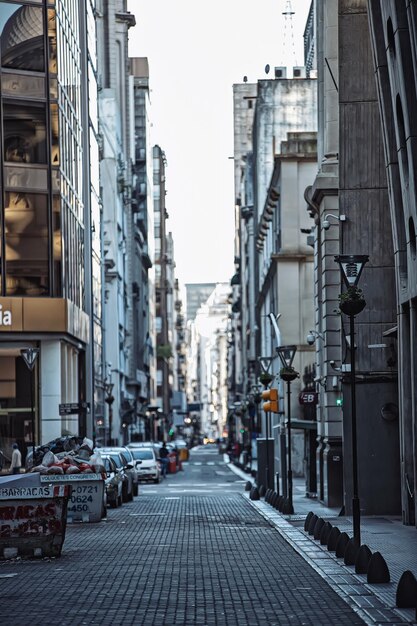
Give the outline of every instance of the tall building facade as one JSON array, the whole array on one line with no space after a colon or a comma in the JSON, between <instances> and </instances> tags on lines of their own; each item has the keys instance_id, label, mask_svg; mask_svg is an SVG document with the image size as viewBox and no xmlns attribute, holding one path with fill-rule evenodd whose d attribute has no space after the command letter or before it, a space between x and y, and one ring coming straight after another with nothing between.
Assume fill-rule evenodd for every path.
<instances>
[{"instance_id":1,"label":"tall building facade","mask_svg":"<svg viewBox=\"0 0 417 626\"><path fill-rule=\"evenodd\" d=\"M122 0L106 2L106 10L99 4L97 8L98 73L100 84L99 98L100 160L100 170L103 210L104 295L103 312L105 328L104 341L105 379L103 390L108 407L99 434L101 441L112 442L126 441L129 427L135 419L137 391L140 382L134 370L134 323L133 290L134 277L133 254L135 243L132 197L134 150L133 84L128 53L128 30L135 25L135 17L126 10L126 3Z\"/></svg>"},{"instance_id":2,"label":"tall building facade","mask_svg":"<svg viewBox=\"0 0 417 626\"><path fill-rule=\"evenodd\" d=\"M170 328L170 311L172 307L172 289L168 243L166 199L166 167L167 163L164 151L158 146L153 146L153 174L154 208L155 262L155 321L157 360L156 383L156 404L160 409L162 413L159 423L159 439L165 439L170 417L170 408L172 392L172 328Z\"/></svg>"},{"instance_id":3,"label":"tall building facade","mask_svg":"<svg viewBox=\"0 0 417 626\"><path fill-rule=\"evenodd\" d=\"M319 171L312 188L305 193L315 225L316 332L316 360L319 401L318 447L317 454L318 497L329 506L343 505L351 513L353 478L352 446L356 444L358 457L357 467L361 508L366 514L397 514L400 510L400 453L398 411L397 354L394 340L384 340L385 335L396 325L396 294L391 218L383 153L385 143L382 138L379 114L378 91L375 81L366 2L353 0L336 5L331 2L317 3L317 60L319 80ZM370 255L360 283L367 305L357 318L354 342L351 336L348 317L337 314L342 283L339 269L334 260L337 253ZM355 378L357 425L356 442L352 441L352 388L351 365L353 351L356 364ZM375 475L384 486L383 490L375 489Z\"/></svg>"},{"instance_id":4,"label":"tall building facade","mask_svg":"<svg viewBox=\"0 0 417 626\"><path fill-rule=\"evenodd\" d=\"M132 384L135 397L134 432L140 438L144 437L146 408L155 396L155 384L156 366L154 321L155 315L154 225L153 188L153 153L151 134L148 60L144 58L130 58L133 79L134 101L134 124L135 150L132 186L132 220L133 224L132 255L133 338Z\"/></svg>"},{"instance_id":5,"label":"tall building facade","mask_svg":"<svg viewBox=\"0 0 417 626\"><path fill-rule=\"evenodd\" d=\"M2 189L1 204L2 241L0 299L1 320L0 329L0 445L7 456L12 442L17 441L23 450L34 441L43 442L64 434L93 434L93 413L100 410L100 399L94 390L101 376L101 274L99 182L97 169L90 172L90 163L97 157L97 87L95 73L95 22L92 2L82 3L75 0L57 2L0 2L2 145L0 169ZM21 349L30 347L39 350L32 377L21 356ZM78 406L77 412L61 415L60 404L73 403ZM32 432L30 391L32 382L36 432Z\"/></svg>"},{"instance_id":6,"label":"tall building facade","mask_svg":"<svg viewBox=\"0 0 417 626\"><path fill-rule=\"evenodd\" d=\"M399 2L374 0L367 3L371 35L371 43L384 148L385 170L392 230L387 225L386 236L392 235L393 255L395 267L395 310L392 318L395 324L384 332L384 341L387 345L394 369L398 361L398 400L391 401L391 419L399 425L399 451L397 463L391 463L391 470L397 474L400 483L399 490L403 523L417 525L417 412L415 400L417 387L417 368L415 354L417 322L416 310L417 294L417 241L416 237L417 219L416 205L417 193L415 112L417 104L417 48L415 35L417 19L417 7L415 2ZM394 349L394 355L390 354L390 345Z\"/></svg>"}]
</instances>

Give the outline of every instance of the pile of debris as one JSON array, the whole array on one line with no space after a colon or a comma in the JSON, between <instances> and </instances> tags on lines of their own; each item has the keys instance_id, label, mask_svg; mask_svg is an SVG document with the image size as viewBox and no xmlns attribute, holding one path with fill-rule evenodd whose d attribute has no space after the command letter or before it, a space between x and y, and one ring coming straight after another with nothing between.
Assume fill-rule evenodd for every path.
<instances>
[{"instance_id":1,"label":"pile of debris","mask_svg":"<svg viewBox=\"0 0 417 626\"><path fill-rule=\"evenodd\" d=\"M28 454L26 466L30 471L42 474L53 474L57 475L70 474L106 473L100 454L93 451L93 443L90 439L71 436L58 438L44 445L35 448L34 459L31 453Z\"/></svg>"}]
</instances>

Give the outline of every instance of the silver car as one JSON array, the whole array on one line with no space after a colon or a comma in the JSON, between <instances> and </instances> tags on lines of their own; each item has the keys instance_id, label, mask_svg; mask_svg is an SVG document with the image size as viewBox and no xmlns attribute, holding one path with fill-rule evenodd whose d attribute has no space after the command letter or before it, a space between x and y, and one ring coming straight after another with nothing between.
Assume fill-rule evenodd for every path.
<instances>
[{"instance_id":1,"label":"silver car","mask_svg":"<svg viewBox=\"0 0 417 626\"><path fill-rule=\"evenodd\" d=\"M161 473L159 464L153 447L146 447L142 446L140 447L131 447L129 450L135 462L139 480L151 480L156 483L159 483L161 479Z\"/></svg>"}]
</instances>

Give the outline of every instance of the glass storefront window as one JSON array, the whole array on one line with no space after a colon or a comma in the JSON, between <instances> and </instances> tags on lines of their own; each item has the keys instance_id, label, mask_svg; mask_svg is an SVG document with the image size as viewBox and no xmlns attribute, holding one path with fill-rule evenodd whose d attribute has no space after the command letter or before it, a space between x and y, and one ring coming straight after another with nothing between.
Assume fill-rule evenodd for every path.
<instances>
[{"instance_id":1,"label":"glass storefront window","mask_svg":"<svg viewBox=\"0 0 417 626\"><path fill-rule=\"evenodd\" d=\"M56 298L62 296L62 242L61 219L61 204L59 195L55 194L53 197L53 210L52 214L53 226L52 224L53 232L53 266L54 270L53 273L54 279L53 294Z\"/></svg>"},{"instance_id":2,"label":"glass storefront window","mask_svg":"<svg viewBox=\"0 0 417 626\"><path fill-rule=\"evenodd\" d=\"M49 294L48 243L47 195L20 192L5 192L4 222L6 245L5 257L6 261L6 295L40 296Z\"/></svg>"},{"instance_id":3,"label":"glass storefront window","mask_svg":"<svg viewBox=\"0 0 417 626\"><path fill-rule=\"evenodd\" d=\"M0 30L1 66L5 68L43 72L45 70L43 26L43 10L39 7L0 2Z\"/></svg>"},{"instance_id":4,"label":"glass storefront window","mask_svg":"<svg viewBox=\"0 0 417 626\"><path fill-rule=\"evenodd\" d=\"M46 163L46 118L44 105L21 104L20 102L3 103L3 128L4 158L6 162L23 163L38 163L42 164Z\"/></svg>"}]
</instances>

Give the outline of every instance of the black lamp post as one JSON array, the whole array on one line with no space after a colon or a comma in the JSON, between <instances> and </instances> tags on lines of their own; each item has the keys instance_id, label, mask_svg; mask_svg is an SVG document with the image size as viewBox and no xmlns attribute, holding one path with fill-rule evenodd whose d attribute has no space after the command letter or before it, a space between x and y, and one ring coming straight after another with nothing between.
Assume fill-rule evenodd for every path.
<instances>
[{"instance_id":1,"label":"black lamp post","mask_svg":"<svg viewBox=\"0 0 417 626\"><path fill-rule=\"evenodd\" d=\"M34 401L33 392L34 380L33 373L36 360L39 353L39 348L24 348L20 350L21 355L24 361L30 372L30 390L31 412L31 423L32 445L32 463L34 463L35 449L35 429L34 406Z\"/></svg>"},{"instance_id":2,"label":"black lamp post","mask_svg":"<svg viewBox=\"0 0 417 626\"><path fill-rule=\"evenodd\" d=\"M287 394L288 402L287 421L288 443L288 499L284 506L283 512L287 514L294 514L293 501L293 491L292 468L291 439L291 382L299 376L292 365L297 348L294 344L288 346L280 346L276 348L282 366L280 372L280 378L286 382L287 382Z\"/></svg>"},{"instance_id":3,"label":"black lamp post","mask_svg":"<svg viewBox=\"0 0 417 626\"><path fill-rule=\"evenodd\" d=\"M335 257L335 261L339 264L347 290L340 297L340 303L339 307L342 312L349 316L350 320L350 341L351 363L351 427L352 449L352 501L353 531L355 543L360 546L360 503L358 491L357 442L356 415L356 378L355 355L355 331L354 326L355 316L365 308L366 304L361 291L357 287L363 268L370 258L366 255L339 255Z\"/></svg>"}]
</instances>

